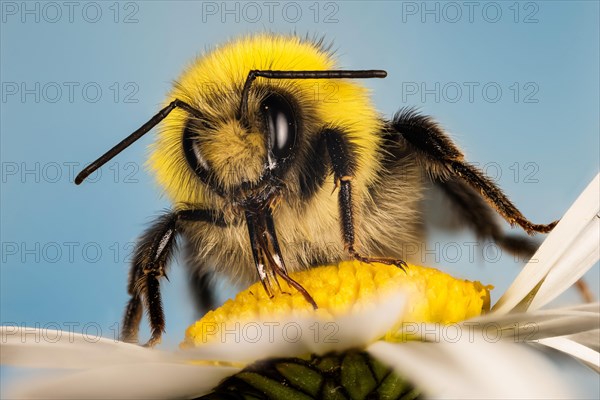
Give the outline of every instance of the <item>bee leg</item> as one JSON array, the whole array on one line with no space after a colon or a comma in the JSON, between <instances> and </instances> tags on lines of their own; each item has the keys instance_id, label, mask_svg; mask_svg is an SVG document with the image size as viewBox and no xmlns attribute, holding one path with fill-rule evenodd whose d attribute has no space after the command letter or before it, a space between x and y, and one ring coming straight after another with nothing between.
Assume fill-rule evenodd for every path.
<instances>
[{"instance_id":1,"label":"bee leg","mask_svg":"<svg viewBox=\"0 0 600 400\"><path fill-rule=\"evenodd\" d=\"M245 213L247 226L249 234L249 238L256 269L262 285L265 291L271 299L274 295L274 290L271 282L274 278L272 271L268 267L269 265L266 259L264 250L259 237L263 232L261 232L261 219L254 213L246 211Z\"/></svg>"},{"instance_id":2,"label":"bee leg","mask_svg":"<svg viewBox=\"0 0 600 400\"><path fill-rule=\"evenodd\" d=\"M123 327L121 333L121 340L130 343L138 343L138 333L142 315L142 305L141 298L137 291L136 284L140 277L140 269L138 264L132 264L130 271L128 285L128 292L131 297L126 307L126 308L123 320Z\"/></svg>"},{"instance_id":3,"label":"bee leg","mask_svg":"<svg viewBox=\"0 0 600 400\"><path fill-rule=\"evenodd\" d=\"M182 220L191 221L209 221L217 223L213 211L189 209L173 212L160 216L144 234L138 242L135 252L130 277L129 292L132 296L127 306L125 313L122 334L122 341L136 341L140 323L143 304L147 310L151 331L151 337L145 346L152 347L160 342L165 323L159 284L159 278L163 277L167 278L166 267L174 252L176 245L178 223Z\"/></svg>"},{"instance_id":4,"label":"bee leg","mask_svg":"<svg viewBox=\"0 0 600 400\"><path fill-rule=\"evenodd\" d=\"M129 290L131 297L125 312L122 334L122 340L130 342L137 341L137 334L142 311L142 301L147 311L152 332L150 339L146 345L151 347L160 342L161 335L164 330L164 317L158 279L166 274L165 268L169 259L172 254L176 244L176 231L177 213L170 213L159 217L140 239L136 248L130 277Z\"/></svg>"},{"instance_id":5,"label":"bee leg","mask_svg":"<svg viewBox=\"0 0 600 400\"><path fill-rule=\"evenodd\" d=\"M315 301L306 289L305 289L297 282L289 276L285 264L277 238L272 214L269 208L265 213L265 230L263 238L264 238L263 244L265 248L270 247L267 245L271 244L274 253L267 252L266 255L276 274L283 278L289 285L297 290L301 293L308 303L312 305L313 309L317 309L318 307Z\"/></svg>"},{"instance_id":6,"label":"bee leg","mask_svg":"<svg viewBox=\"0 0 600 400\"><path fill-rule=\"evenodd\" d=\"M483 199L470 187L465 183L455 178L452 178L444 181L436 181L436 186L442 189L447 196L452 202L462 222L471 228L480 239L491 239L503 249L513 254L523 257L525 261L532 257L540 244L525 236L509 235L504 233L494 217L493 211ZM574 284L584 302L594 302L594 297L584 279L580 279Z\"/></svg>"},{"instance_id":7,"label":"bee leg","mask_svg":"<svg viewBox=\"0 0 600 400\"><path fill-rule=\"evenodd\" d=\"M192 292L195 303L195 308L198 314L198 317L200 317L210 310L214 310L218 306L217 301L218 301L217 296L214 290L214 281L213 283L214 276L212 273L204 272L195 272L190 274L189 278L190 280L190 288Z\"/></svg>"},{"instance_id":8,"label":"bee leg","mask_svg":"<svg viewBox=\"0 0 600 400\"><path fill-rule=\"evenodd\" d=\"M402 260L383 258L363 257L355 248L355 229L352 194L352 179L355 166L354 155L354 151L343 133L334 129L326 129L323 133L326 139L326 145L334 173L334 177L336 184L339 188L338 198L340 211L341 227L344 244L347 251L352 258L366 263L377 262L385 264L394 265L403 269L408 265Z\"/></svg>"},{"instance_id":9,"label":"bee leg","mask_svg":"<svg viewBox=\"0 0 600 400\"><path fill-rule=\"evenodd\" d=\"M529 234L537 232L547 233L555 226L558 221L547 224L535 224L524 217L497 185L496 185L479 170L475 167L465 162L463 154L445 133L438 124L429 117L421 115L411 109L403 109L396 114L387 130L389 134L395 132L405 141L407 145L415 151L418 160L434 180L444 180L454 177L462 180L474 189L511 225L518 224Z\"/></svg>"},{"instance_id":10,"label":"bee leg","mask_svg":"<svg viewBox=\"0 0 600 400\"><path fill-rule=\"evenodd\" d=\"M493 210L477 192L464 182L456 178L450 178L446 180L435 180L435 185L443 191L446 196L451 202L453 209L459 220L458 225L465 226L471 229L480 240L492 240L504 250L516 255L523 257L524 261L528 260L537 250L540 243L526 236L505 234L497 219Z\"/></svg>"},{"instance_id":11,"label":"bee leg","mask_svg":"<svg viewBox=\"0 0 600 400\"><path fill-rule=\"evenodd\" d=\"M435 183L446 195L452 202L463 224L470 227L480 239L491 239L503 249L515 255L523 257L523 261L529 260L537 250L540 244L529 237L517 235L508 235L503 232L501 227L498 223L490 206L469 186L456 178L452 178L444 181L436 181ZM581 278L574 284L584 302L594 302L594 297L585 280Z\"/></svg>"}]
</instances>

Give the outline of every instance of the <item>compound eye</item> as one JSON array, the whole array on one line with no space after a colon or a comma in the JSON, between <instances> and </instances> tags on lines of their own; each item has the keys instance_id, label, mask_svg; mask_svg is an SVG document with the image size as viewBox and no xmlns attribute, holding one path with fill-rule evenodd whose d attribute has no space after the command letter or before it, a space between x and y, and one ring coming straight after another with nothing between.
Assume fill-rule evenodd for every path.
<instances>
[{"instance_id":1,"label":"compound eye","mask_svg":"<svg viewBox=\"0 0 600 400\"><path fill-rule=\"evenodd\" d=\"M277 161L289 157L296 143L297 129L296 116L294 111L288 100L283 96L276 93L272 93L262 102L262 108L266 126L269 135L268 142L270 153Z\"/></svg>"},{"instance_id":2,"label":"compound eye","mask_svg":"<svg viewBox=\"0 0 600 400\"><path fill-rule=\"evenodd\" d=\"M188 121L184 129L183 138L183 147L186 160L192 169L199 175L208 171L209 167L200 150L196 131L193 127L191 121Z\"/></svg>"}]
</instances>

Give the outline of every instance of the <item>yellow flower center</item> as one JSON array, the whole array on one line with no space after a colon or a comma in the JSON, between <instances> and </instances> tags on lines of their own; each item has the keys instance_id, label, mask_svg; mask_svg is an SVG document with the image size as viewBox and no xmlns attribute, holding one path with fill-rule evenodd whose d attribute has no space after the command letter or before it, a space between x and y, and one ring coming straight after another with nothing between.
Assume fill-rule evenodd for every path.
<instances>
[{"instance_id":1,"label":"yellow flower center","mask_svg":"<svg viewBox=\"0 0 600 400\"><path fill-rule=\"evenodd\" d=\"M357 261L345 261L336 265L324 266L290 274L292 278L302 285L314 299L319 308L315 310L298 291L290 287L280 279L282 292L269 298L259 281L216 310L208 312L205 316L188 328L182 347L198 346L220 337L219 332L233 329L237 325L259 320L277 321L297 317L309 317L330 320L372 306L390 293L401 291L406 297L407 307L402 315L396 316L395 326L386 335L386 339L393 340L394 334L403 323L420 322L451 324L488 312L490 305L489 290L493 288L480 283L458 279L432 268L410 265L404 271L396 266L377 263L364 263Z\"/></svg>"}]
</instances>

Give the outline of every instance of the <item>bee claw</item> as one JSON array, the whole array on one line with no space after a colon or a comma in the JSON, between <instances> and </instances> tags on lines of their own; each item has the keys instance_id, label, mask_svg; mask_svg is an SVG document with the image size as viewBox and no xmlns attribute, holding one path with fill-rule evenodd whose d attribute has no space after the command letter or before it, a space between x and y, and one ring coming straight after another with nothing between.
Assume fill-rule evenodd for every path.
<instances>
[{"instance_id":1,"label":"bee claw","mask_svg":"<svg viewBox=\"0 0 600 400\"><path fill-rule=\"evenodd\" d=\"M331 195L333 195L336 190L339 186L339 179L335 178L334 180L334 184L333 188L331 192Z\"/></svg>"},{"instance_id":2,"label":"bee claw","mask_svg":"<svg viewBox=\"0 0 600 400\"><path fill-rule=\"evenodd\" d=\"M142 347L149 348L153 348L158 344L161 342L161 337L153 334L151 337Z\"/></svg>"},{"instance_id":3,"label":"bee claw","mask_svg":"<svg viewBox=\"0 0 600 400\"><path fill-rule=\"evenodd\" d=\"M409 265L405 261L398 259L385 258L381 258L363 257L350 246L349 250L353 258L359 261L366 263L380 263L388 265L393 265L399 268L405 272Z\"/></svg>"},{"instance_id":4,"label":"bee claw","mask_svg":"<svg viewBox=\"0 0 600 400\"><path fill-rule=\"evenodd\" d=\"M405 261L401 260L394 260L393 266L394 265L406 273L406 269L408 268L408 264Z\"/></svg>"}]
</instances>

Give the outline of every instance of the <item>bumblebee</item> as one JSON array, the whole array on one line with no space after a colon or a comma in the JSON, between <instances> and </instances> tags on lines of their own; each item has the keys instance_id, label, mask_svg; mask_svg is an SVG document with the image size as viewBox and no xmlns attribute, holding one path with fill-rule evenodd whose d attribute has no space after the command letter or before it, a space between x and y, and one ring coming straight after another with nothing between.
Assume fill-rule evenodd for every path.
<instances>
[{"instance_id":1,"label":"bumblebee","mask_svg":"<svg viewBox=\"0 0 600 400\"><path fill-rule=\"evenodd\" d=\"M131 297L125 311L122 332L123 341L136 342L143 309L147 309L151 332L148 347L159 343L165 326L159 282L165 275L178 240L184 239L189 277L199 303L210 307L212 297L211 278L222 275L245 285L260 279L269 295L276 291L279 277L301 292L314 307L318 306L307 291L289 277L288 272L349 259L383 262L403 266L411 257L405 249L424 242L422 206L427 186L437 185L451 201L458 216L479 238L495 241L500 247L514 253L533 254L537 245L525 236L506 235L496 219L496 212L512 225L518 225L528 233L551 231L556 222L542 226L528 221L499 188L478 169L466 162L461 151L434 120L411 109L402 109L389 120L377 113L360 79L385 78L385 70L342 70L337 67L331 49L322 40L260 33L231 41L194 60L175 82L163 109L129 136L83 170L74 181L79 185L86 177L161 122L160 130L148 163L173 204L173 209L157 218L137 242L127 287Z\"/></svg>"}]
</instances>

